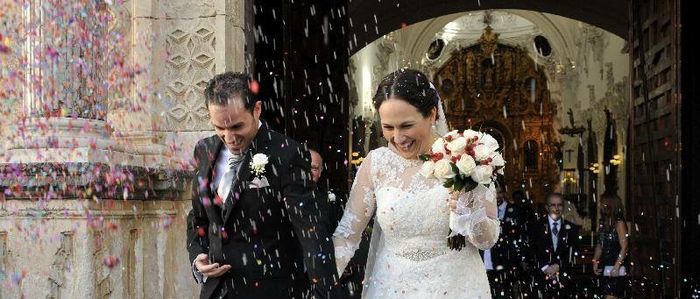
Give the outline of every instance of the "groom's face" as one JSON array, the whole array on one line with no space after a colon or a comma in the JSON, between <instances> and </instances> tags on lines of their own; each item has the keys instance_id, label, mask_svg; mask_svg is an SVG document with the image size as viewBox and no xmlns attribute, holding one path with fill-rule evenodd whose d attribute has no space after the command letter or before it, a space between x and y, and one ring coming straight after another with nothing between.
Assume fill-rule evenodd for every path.
<instances>
[{"instance_id":1,"label":"groom's face","mask_svg":"<svg viewBox=\"0 0 700 299\"><path fill-rule=\"evenodd\" d=\"M214 126L216 133L221 139L229 151L234 154L242 154L250 145L257 133L258 129L259 119L261 112L261 102L257 101L253 107L252 112L245 108L243 101L240 97L234 97L225 105L210 104L208 108L212 124Z\"/></svg>"}]
</instances>

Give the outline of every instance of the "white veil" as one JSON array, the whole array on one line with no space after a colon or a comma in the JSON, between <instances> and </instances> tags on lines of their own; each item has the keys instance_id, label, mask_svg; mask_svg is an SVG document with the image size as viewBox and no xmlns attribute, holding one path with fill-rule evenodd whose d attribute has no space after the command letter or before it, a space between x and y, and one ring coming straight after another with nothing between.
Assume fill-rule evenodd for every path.
<instances>
[{"instance_id":1,"label":"white veil","mask_svg":"<svg viewBox=\"0 0 700 299\"><path fill-rule=\"evenodd\" d=\"M370 283L377 252L381 252L384 245L384 239L382 235L382 231L380 225L376 221L376 204L375 206L375 214L369 247L368 256L365 269L364 278L362 285L363 286L362 293L362 297L365 297L368 284ZM433 83L431 81L430 86L435 91L438 101L438 119L436 125L436 133L441 136L443 136L449 132L448 124L445 115L442 101Z\"/></svg>"},{"instance_id":2,"label":"white veil","mask_svg":"<svg viewBox=\"0 0 700 299\"><path fill-rule=\"evenodd\" d=\"M440 97L439 94L436 89L432 82L431 81L430 85L433 90L435 90L436 95L438 99L438 119L436 125L436 133L441 136L443 136L449 132L448 124L445 115L443 104L443 102Z\"/></svg>"}]
</instances>

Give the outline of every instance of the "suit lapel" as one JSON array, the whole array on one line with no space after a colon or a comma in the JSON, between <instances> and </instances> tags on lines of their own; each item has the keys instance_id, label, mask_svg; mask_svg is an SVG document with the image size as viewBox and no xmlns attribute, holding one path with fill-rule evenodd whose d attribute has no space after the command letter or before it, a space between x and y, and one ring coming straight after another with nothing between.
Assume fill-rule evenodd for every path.
<instances>
[{"instance_id":1,"label":"suit lapel","mask_svg":"<svg viewBox=\"0 0 700 299\"><path fill-rule=\"evenodd\" d=\"M563 242L563 237L566 232L566 228L565 230L566 225L564 220L562 219L560 219L560 224L559 233L557 236L557 251L558 251L562 248Z\"/></svg>"},{"instance_id":2,"label":"suit lapel","mask_svg":"<svg viewBox=\"0 0 700 299\"><path fill-rule=\"evenodd\" d=\"M222 212L223 216L224 223L227 221L230 214L234 207L238 202L243 194L244 188L243 182L248 182L249 172L250 172L249 167L252 155L251 151L248 151L245 156L239 169L237 174L232 183L231 191L228 197L225 202L224 207Z\"/></svg>"},{"instance_id":3,"label":"suit lapel","mask_svg":"<svg viewBox=\"0 0 700 299\"><path fill-rule=\"evenodd\" d=\"M551 229L548 218L545 218L544 224L545 228L545 236L546 240L545 244L547 244L549 249L553 251L551 252L554 253L554 243L553 243L551 235L552 235Z\"/></svg>"},{"instance_id":4,"label":"suit lapel","mask_svg":"<svg viewBox=\"0 0 700 299\"><path fill-rule=\"evenodd\" d=\"M262 153L268 155L269 145L269 131L266 124L263 122L250 146L250 149L247 151L241 166L231 189L231 193L224 206L223 215L223 220L225 224L228 220L229 216L234 208L238 203L244 192L246 192L246 185L251 179L252 174L250 168L250 164L254 155L258 153Z\"/></svg>"},{"instance_id":5,"label":"suit lapel","mask_svg":"<svg viewBox=\"0 0 700 299\"><path fill-rule=\"evenodd\" d=\"M200 190L206 192L199 197L209 197L209 204L204 205L207 214L210 220L222 225L223 222L220 216L219 207L214 202L214 193L211 189L211 184L214 177L213 169L214 171L216 169L215 165L220 151L224 143L217 136L213 136L207 143L206 150L202 154L198 159L201 162L199 172L200 180L207 182Z\"/></svg>"}]
</instances>

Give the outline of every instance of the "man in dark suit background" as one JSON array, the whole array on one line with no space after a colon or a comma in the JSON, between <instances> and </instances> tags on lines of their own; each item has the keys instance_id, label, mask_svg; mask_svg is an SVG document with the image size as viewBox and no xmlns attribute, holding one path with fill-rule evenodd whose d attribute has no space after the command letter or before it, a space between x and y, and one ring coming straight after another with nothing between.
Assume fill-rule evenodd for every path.
<instances>
[{"instance_id":1,"label":"man in dark suit background","mask_svg":"<svg viewBox=\"0 0 700 299\"><path fill-rule=\"evenodd\" d=\"M574 287L571 280L571 267L578 255L579 228L571 222L561 218L561 214L563 207L563 195L558 193L550 193L546 199L546 207L548 215L540 219L532 228L530 232L530 237L532 252L535 259L535 288L543 298L567 298L567 289Z\"/></svg>"},{"instance_id":2,"label":"man in dark suit background","mask_svg":"<svg viewBox=\"0 0 700 299\"><path fill-rule=\"evenodd\" d=\"M294 141L270 129L260 120L261 104L250 89L251 79L246 74L228 72L213 77L205 90L206 103L216 135L200 140L194 150L197 173L193 188L192 209L188 215L187 246L196 281L203 283L200 298L304 298L310 294L315 298L326 298L337 293L337 279L331 235L327 228L319 222L319 211L314 208L312 196L314 185L311 180L309 153Z\"/></svg>"},{"instance_id":3,"label":"man in dark suit background","mask_svg":"<svg viewBox=\"0 0 700 299\"><path fill-rule=\"evenodd\" d=\"M525 232L522 230L523 226L520 222L517 206L507 201L505 191L499 186L497 189L497 199L498 217L501 223L501 231L498 240L491 249L482 251L482 258L484 262L491 289L492 298L514 298L514 292L518 282L519 268L524 259L526 253L525 246Z\"/></svg>"}]
</instances>

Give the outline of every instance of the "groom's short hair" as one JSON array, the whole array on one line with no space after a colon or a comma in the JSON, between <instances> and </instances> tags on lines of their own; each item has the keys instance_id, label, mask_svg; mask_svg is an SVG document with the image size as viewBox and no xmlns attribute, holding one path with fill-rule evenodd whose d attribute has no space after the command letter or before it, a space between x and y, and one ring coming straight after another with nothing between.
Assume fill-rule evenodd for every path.
<instances>
[{"instance_id":1,"label":"groom's short hair","mask_svg":"<svg viewBox=\"0 0 700 299\"><path fill-rule=\"evenodd\" d=\"M251 88L252 79L248 74L237 72L226 72L217 75L209 81L204 91L205 99L205 105L207 108L211 105L227 106L235 97L239 97L243 102L244 107L249 111L252 111L257 99Z\"/></svg>"}]
</instances>

